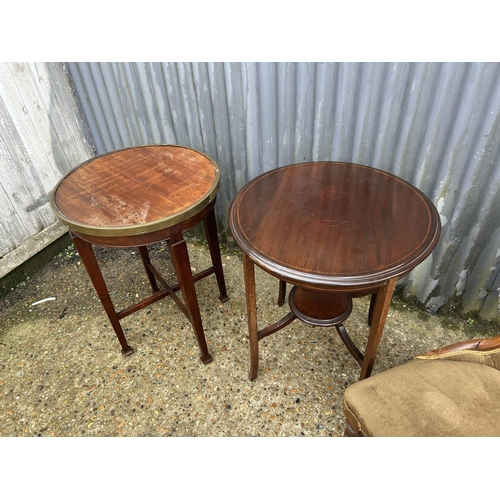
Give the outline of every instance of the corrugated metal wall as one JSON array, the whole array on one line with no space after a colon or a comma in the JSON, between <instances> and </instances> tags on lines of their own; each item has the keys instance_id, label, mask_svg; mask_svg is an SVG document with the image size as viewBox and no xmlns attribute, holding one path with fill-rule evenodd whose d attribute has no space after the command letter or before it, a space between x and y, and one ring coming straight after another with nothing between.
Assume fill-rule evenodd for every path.
<instances>
[{"instance_id":1,"label":"corrugated metal wall","mask_svg":"<svg viewBox=\"0 0 500 500\"><path fill-rule=\"evenodd\" d=\"M49 205L49 194L57 181L76 164L92 156L93 150L86 140L84 121L78 109L69 78L61 63L0 63L0 278L67 231L65 227L59 224Z\"/></svg>"},{"instance_id":2,"label":"corrugated metal wall","mask_svg":"<svg viewBox=\"0 0 500 500\"><path fill-rule=\"evenodd\" d=\"M434 201L442 217L443 234L433 256L400 282L408 295L414 295L432 311L460 305L464 311L479 311L483 318L499 319L500 261L500 63L68 63L68 69L99 153L130 146L151 143L173 143L189 146L209 154L220 164L222 175L218 212L225 227L230 203L237 191L248 181L260 173L279 166L306 160L338 160L366 164L398 175L420 188Z\"/></svg>"}]
</instances>

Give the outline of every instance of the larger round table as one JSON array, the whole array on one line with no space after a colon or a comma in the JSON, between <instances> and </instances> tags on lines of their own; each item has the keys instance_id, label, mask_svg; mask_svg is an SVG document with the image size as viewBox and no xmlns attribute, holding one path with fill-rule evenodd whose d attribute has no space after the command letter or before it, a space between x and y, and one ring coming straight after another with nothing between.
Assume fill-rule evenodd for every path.
<instances>
[{"instance_id":1,"label":"larger round table","mask_svg":"<svg viewBox=\"0 0 500 500\"><path fill-rule=\"evenodd\" d=\"M178 145L150 145L124 149L99 156L84 162L60 180L52 192L51 205L58 218L70 228L70 234L122 347L122 353L127 356L133 352L126 339L120 322L123 318L169 295L192 324L200 350L202 363L213 361L207 347L194 283L199 280L215 273L222 302L228 300L222 266L214 209L220 174L217 164L203 153ZM151 295L120 311L116 311L93 250L93 245L109 247L138 247L152 290ZM192 276L187 245L182 232L203 221L213 266ZM150 261L147 246L166 240L178 282L170 286ZM176 294L180 289L184 302Z\"/></svg>"},{"instance_id":2,"label":"larger round table","mask_svg":"<svg viewBox=\"0 0 500 500\"><path fill-rule=\"evenodd\" d=\"M437 210L425 194L401 178L368 166L339 162L308 162L278 168L260 175L244 186L234 199L229 212L229 224L233 236L242 251L250 344L250 380L256 379L258 368L258 341L290 324L296 318L315 326L335 326L346 347L361 367L360 378L368 377L371 373L396 282L429 256L439 239L441 227ZM278 322L259 330L257 321L255 275L255 264L280 280L279 304L284 303L286 282L294 285L289 295L290 312ZM370 330L364 353L353 343L342 323L351 313L352 298L372 294L369 317Z\"/></svg>"}]
</instances>

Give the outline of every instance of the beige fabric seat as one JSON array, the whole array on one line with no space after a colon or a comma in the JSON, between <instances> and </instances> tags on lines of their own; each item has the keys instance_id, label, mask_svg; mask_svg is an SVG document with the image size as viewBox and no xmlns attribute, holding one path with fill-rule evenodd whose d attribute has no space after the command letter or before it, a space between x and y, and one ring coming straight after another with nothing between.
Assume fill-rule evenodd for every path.
<instances>
[{"instance_id":1,"label":"beige fabric seat","mask_svg":"<svg viewBox=\"0 0 500 500\"><path fill-rule=\"evenodd\" d=\"M344 412L347 422L345 436L500 436L500 336L490 339L467 341L424 354L406 363L353 384L346 389L344 399Z\"/></svg>"}]
</instances>

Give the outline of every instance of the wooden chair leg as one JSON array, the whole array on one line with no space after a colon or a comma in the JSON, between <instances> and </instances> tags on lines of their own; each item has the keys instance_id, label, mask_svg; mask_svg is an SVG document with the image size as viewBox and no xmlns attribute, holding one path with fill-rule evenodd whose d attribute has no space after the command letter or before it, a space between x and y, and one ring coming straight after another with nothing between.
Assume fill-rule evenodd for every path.
<instances>
[{"instance_id":1,"label":"wooden chair leg","mask_svg":"<svg viewBox=\"0 0 500 500\"><path fill-rule=\"evenodd\" d=\"M171 239L166 242L171 255L174 268L185 303L189 319L191 323L202 355L200 359L204 364L208 364L213 360L208 350L200 313L187 247L179 225L178 228L171 230Z\"/></svg>"},{"instance_id":2,"label":"wooden chair leg","mask_svg":"<svg viewBox=\"0 0 500 500\"><path fill-rule=\"evenodd\" d=\"M348 421L346 421L346 425L344 433L344 437L362 437L362 435L360 435L358 431L357 431L352 427Z\"/></svg>"},{"instance_id":3,"label":"wooden chair leg","mask_svg":"<svg viewBox=\"0 0 500 500\"><path fill-rule=\"evenodd\" d=\"M223 303L230 299L227 294L223 270L218 236L214 210L212 209L208 214L203 221L206 236L210 252L213 265L215 269L215 274L220 294L219 298Z\"/></svg>"},{"instance_id":4,"label":"wooden chair leg","mask_svg":"<svg viewBox=\"0 0 500 500\"><path fill-rule=\"evenodd\" d=\"M106 313L117 336L122 348L122 355L127 356L133 353L132 349L128 344L126 339L113 303L110 297L108 289L105 282L91 244L77 237L74 233L70 232L71 237L92 282Z\"/></svg>"}]
</instances>

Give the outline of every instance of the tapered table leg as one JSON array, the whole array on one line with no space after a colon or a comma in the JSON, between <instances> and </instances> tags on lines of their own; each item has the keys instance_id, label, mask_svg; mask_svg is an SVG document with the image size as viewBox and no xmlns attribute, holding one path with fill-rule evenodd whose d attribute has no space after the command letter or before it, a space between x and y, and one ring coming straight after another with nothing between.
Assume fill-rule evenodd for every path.
<instances>
[{"instance_id":1,"label":"tapered table leg","mask_svg":"<svg viewBox=\"0 0 500 500\"><path fill-rule=\"evenodd\" d=\"M180 226L172 230L171 237L167 242L175 271L186 306L188 317L193 327L201 354L201 361L205 364L212 362L212 358L208 350L200 313L188 252L186 241L184 239Z\"/></svg>"},{"instance_id":2,"label":"tapered table leg","mask_svg":"<svg viewBox=\"0 0 500 500\"><path fill-rule=\"evenodd\" d=\"M370 301L368 317L368 325L371 326L376 299L376 292L373 292L371 296Z\"/></svg>"},{"instance_id":3,"label":"tapered table leg","mask_svg":"<svg viewBox=\"0 0 500 500\"><path fill-rule=\"evenodd\" d=\"M229 298L227 294L223 270L218 236L215 215L214 209L211 210L203 221L206 236L210 252L213 265L215 269L215 273L220 295L221 302L226 302Z\"/></svg>"},{"instance_id":4,"label":"tapered table leg","mask_svg":"<svg viewBox=\"0 0 500 500\"><path fill-rule=\"evenodd\" d=\"M366 347L360 375L360 380L370 376L373 366L384 327L394 290L397 279L394 278L389 280L386 284L380 287L374 295L373 314L371 321L370 331Z\"/></svg>"},{"instance_id":5,"label":"tapered table leg","mask_svg":"<svg viewBox=\"0 0 500 500\"><path fill-rule=\"evenodd\" d=\"M149 281L152 288L153 292L157 292L159 289L154 275L151 271L149 267L150 261L149 254L146 246L138 247L145 270Z\"/></svg>"},{"instance_id":6,"label":"tapered table leg","mask_svg":"<svg viewBox=\"0 0 500 500\"><path fill-rule=\"evenodd\" d=\"M286 293L286 283L284 280L280 280L279 283L279 287L278 306L282 306L284 304Z\"/></svg>"},{"instance_id":7,"label":"tapered table leg","mask_svg":"<svg viewBox=\"0 0 500 500\"><path fill-rule=\"evenodd\" d=\"M249 336L250 352L250 366L249 379L254 380L257 376L259 360L258 339L257 311L256 302L255 268L253 261L247 257L245 253L242 253L245 287L245 288Z\"/></svg>"},{"instance_id":8,"label":"tapered table leg","mask_svg":"<svg viewBox=\"0 0 500 500\"><path fill-rule=\"evenodd\" d=\"M70 235L85 267L108 317L117 336L122 348L122 354L125 356L132 354L133 352L132 348L128 345L116 311L96 258L91 244L79 238L70 231Z\"/></svg>"}]
</instances>

